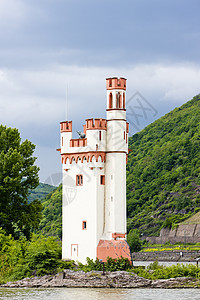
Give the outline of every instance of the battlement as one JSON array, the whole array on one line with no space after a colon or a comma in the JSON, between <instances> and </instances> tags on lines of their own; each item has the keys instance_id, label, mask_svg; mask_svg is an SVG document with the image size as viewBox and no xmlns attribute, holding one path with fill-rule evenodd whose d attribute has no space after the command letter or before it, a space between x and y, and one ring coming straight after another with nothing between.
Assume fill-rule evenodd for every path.
<instances>
[{"instance_id":1,"label":"battlement","mask_svg":"<svg viewBox=\"0 0 200 300\"><path fill-rule=\"evenodd\" d=\"M120 78L114 77L112 78L107 78L106 81L106 89L108 90L119 89L126 90L126 79L121 77Z\"/></svg>"},{"instance_id":2,"label":"battlement","mask_svg":"<svg viewBox=\"0 0 200 300\"><path fill-rule=\"evenodd\" d=\"M62 121L64 122L60 122L60 130L61 134L63 132L72 132L72 121Z\"/></svg>"},{"instance_id":3,"label":"battlement","mask_svg":"<svg viewBox=\"0 0 200 300\"><path fill-rule=\"evenodd\" d=\"M107 128L106 119L96 119L90 118L92 119L86 119L86 128L84 129L88 130L92 130L90 129L94 130L96 129L97 130L106 130Z\"/></svg>"},{"instance_id":4,"label":"battlement","mask_svg":"<svg viewBox=\"0 0 200 300\"><path fill-rule=\"evenodd\" d=\"M70 147L85 147L87 144L87 139L85 138L83 139L71 139L70 142Z\"/></svg>"}]
</instances>

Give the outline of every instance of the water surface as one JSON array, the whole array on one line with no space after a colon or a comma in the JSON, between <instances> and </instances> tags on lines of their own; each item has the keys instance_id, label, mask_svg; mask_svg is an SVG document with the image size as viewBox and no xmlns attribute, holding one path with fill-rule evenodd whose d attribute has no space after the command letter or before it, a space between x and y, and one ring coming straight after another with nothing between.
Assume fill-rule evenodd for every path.
<instances>
[{"instance_id":1,"label":"water surface","mask_svg":"<svg viewBox=\"0 0 200 300\"><path fill-rule=\"evenodd\" d=\"M0 288L0 299L7 300L42 300L46 299L51 300L104 300L108 299L111 300L125 300L129 299L144 300L198 300L200 299L200 289L136 289L109 289L101 288L103 289L85 288L60 288L38 289L21 288L19 289L14 288L12 289Z\"/></svg>"}]
</instances>

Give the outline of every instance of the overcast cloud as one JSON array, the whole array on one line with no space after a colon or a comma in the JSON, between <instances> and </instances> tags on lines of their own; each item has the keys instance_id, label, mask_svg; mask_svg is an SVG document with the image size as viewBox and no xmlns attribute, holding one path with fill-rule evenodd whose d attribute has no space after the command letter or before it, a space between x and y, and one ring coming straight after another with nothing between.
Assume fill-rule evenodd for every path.
<instances>
[{"instance_id":1,"label":"overcast cloud","mask_svg":"<svg viewBox=\"0 0 200 300\"><path fill-rule=\"evenodd\" d=\"M143 105L151 107L144 115L135 108L136 116L129 114L132 123L131 130L132 134L141 129L148 124L176 107L181 105L200 92L199 84L200 80L200 25L199 20L200 2L196 0L127 0L123 1L113 0L14 0L0 0L0 118L3 125L17 127L20 131L23 139L28 139L36 144L37 163L41 168L40 177L43 182L51 175L60 172L61 166L59 154L55 150L59 145L59 122L67 118L73 121L73 130L81 130L86 118L93 117L105 117L106 96L105 85L105 78L112 76L122 76L127 78L127 98L131 99L130 103L134 108L138 105L138 97L132 97L137 92Z\"/></svg>"}]
</instances>

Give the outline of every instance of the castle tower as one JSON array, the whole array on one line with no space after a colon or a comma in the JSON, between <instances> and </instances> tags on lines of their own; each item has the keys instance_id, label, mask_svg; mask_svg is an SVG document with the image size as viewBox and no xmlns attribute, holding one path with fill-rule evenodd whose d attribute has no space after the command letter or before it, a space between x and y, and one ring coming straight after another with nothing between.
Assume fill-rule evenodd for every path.
<instances>
[{"instance_id":1,"label":"castle tower","mask_svg":"<svg viewBox=\"0 0 200 300\"><path fill-rule=\"evenodd\" d=\"M62 255L63 259L73 259L85 263L87 257L94 259L97 257L105 261L108 256L115 258L121 257L121 256L130 258L130 250L125 238L126 236L126 163L128 152L128 124L126 120L125 98L126 86L126 78L106 78L107 94L107 119L87 119L83 129L85 137L77 139L72 139L72 121L61 122L61 146L60 150L63 168L63 220Z\"/></svg>"}]
</instances>

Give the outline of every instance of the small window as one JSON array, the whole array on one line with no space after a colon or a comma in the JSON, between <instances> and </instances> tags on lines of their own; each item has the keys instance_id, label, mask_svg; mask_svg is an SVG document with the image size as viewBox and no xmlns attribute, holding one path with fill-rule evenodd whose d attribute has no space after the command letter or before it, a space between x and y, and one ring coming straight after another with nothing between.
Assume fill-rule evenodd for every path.
<instances>
[{"instance_id":1,"label":"small window","mask_svg":"<svg viewBox=\"0 0 200 300\"><path fill-rule=\"evenodd\" d=\"M76 175L76 185L78 186L82 186L83 184L83 175Z\"/></svg>"},{"instance_id":2,"label":"small window","mask_svg":"<svg viewBox=\"0 0 200 300\"><path fill-rule=\"evenodd\" d=\"M100 183L101 185L105 185L105 175L101 175L100 178Z\"/></svg>"},{"instance_id":3,"label":"small window","mask_svg":"<svg viewBox=\"0 0 200 300\"><path fill-rule=\"evenodd\" d=\"M86 230L87 228L87 221L82 221L82 230Z\"/></svg>"},{"instance_id":4,"label":"small window","mask_svg":"<svg viewBox=\"0 0 200 300\"><path fill-rule=\"evenodd\" d=\"M63 136L62 138L62 147L63 145Z\"/></svg>"},{"instance_id":5,"label":"small window","mask_svg":"<svg viewBox=\"0 0 200 300\"><path fill-rule=\"evenodd\" d=\"M99 139L101 142L101 131L99 131Z\"/></svg>"}]
</instances>

